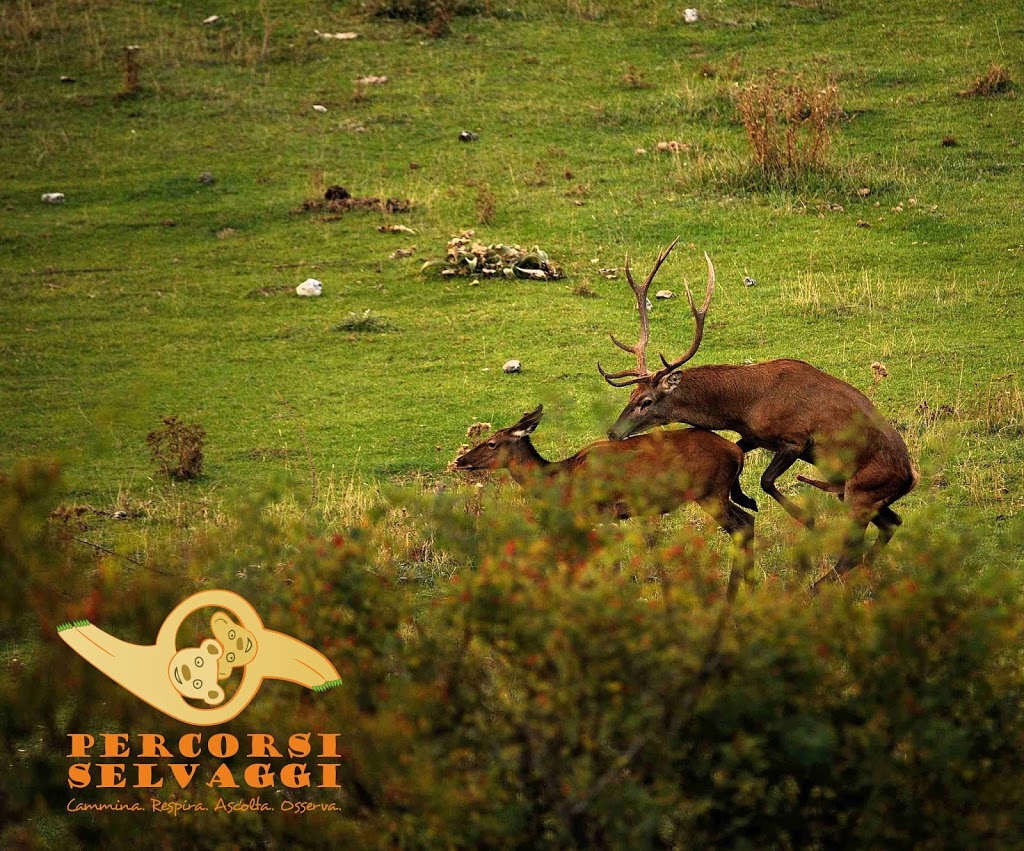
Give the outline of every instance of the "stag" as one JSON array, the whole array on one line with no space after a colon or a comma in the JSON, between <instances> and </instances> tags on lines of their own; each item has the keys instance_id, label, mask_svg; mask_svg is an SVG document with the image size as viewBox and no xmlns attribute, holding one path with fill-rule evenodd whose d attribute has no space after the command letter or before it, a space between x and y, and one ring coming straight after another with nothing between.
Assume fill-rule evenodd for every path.
<instances>
[{"instance_id":1,"label":"stag","mask_svg":"<svg viewBox=\"0 0 1024 851\"><path fill-rule=\"evenodd\" d=\"M649 330L647 292L654 277L678 241L678 236L658 257L647 279L638 287L631 274L627 256L624 271L635 296L640 316L640 335L636 346L625 345L612 336L613 344L636 356L636 368L608 374L598 362L598 371L612 387L634 386L628 403L609 432L610 439L623 440L658 425L680 422L703 429L730 430L741 435L737 445L745 453L759 447L774 454L760 481L762 489L806 527L814 526L812 517L778 490L775 481L799 459L816 465L826 481L799 476L799 480L838 496L845 504L853 522L835 566L812 587L816 593L826 581L838 579L865 558L869 561L887 544L902 520L890 506L913 489L918 480L903 439L862 392L800 360L780 359L749 365L709 365L680 370L697 352L702 341L705 319L715 287L715 272L710 257L705 253L708 275L705 299L698 309L688 285L685 293L697 327L687 353L671 362L661 355L662 367L654 372L645 365ZM876 525L879 537L865 554L865 535L868 523Z\"/></svg>"},{"instance_id":2,"label":"stag","mask_svg":"<svg viewBox=\"0 0 1024 851\"><path fill-rule=\"evenodd\" d=\"M601 441L590 444L568 458L554 463L541 457L529 438L541 420L543 405L525 414L514 425L500 430L456 459L452 467L462 472L507 469L517 483L528 487L540 482L563 487L570 499L575 495L592 502L596 511L620 520L643 514L665 514L690 501L697 504L740 544L742 573L751 566L754 517L738 506L756 509L756 503L742 491L739 480L743 467L743 452L733 443L709 431L694 429L663 430L619 441ZM734 569L729 582L730 599L737 588L740 572ZM636 485L645 482L642 490Z\"/></svg>"}]
</instances>

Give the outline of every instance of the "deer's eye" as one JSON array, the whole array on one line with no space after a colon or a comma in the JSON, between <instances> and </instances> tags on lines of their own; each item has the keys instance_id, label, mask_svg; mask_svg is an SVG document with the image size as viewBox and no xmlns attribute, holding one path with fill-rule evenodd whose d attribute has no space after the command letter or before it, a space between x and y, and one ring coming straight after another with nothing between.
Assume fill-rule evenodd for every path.
<instances>
[{"instance_id":1,"label":"deer's eye","mask_svg":"<svg viewBox=\"0 0 1024 851\"><path fill-rule=\"evenodd\" d=\"M488 445L489 448L493 449L497 448L497 442L493 441L489 441L487 445Z\"/></svg>"},{"instance_id":2,"label":"deer's eye","mask_svg":"<svg viewBox=\"0 0 1024 851\"><path fill-rule=\"evenodd\" d=\"M653 405L653 400L650 398L646 398L640 402L639 409L641 412L645 411Z\"/></svg>"}]
</instances>

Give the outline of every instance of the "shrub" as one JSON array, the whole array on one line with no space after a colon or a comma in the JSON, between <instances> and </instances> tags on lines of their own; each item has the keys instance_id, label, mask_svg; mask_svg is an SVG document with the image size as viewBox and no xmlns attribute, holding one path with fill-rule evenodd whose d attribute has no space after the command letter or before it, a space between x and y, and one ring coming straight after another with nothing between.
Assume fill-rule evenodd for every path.
<instances>
[{"instance_id":1,"label":"shrub","mask_svg":"<svg viewBox=\"0 0 1024 851\"><path fill-rule=\"evenodd\" d=\"M999 64L993 63L988 68L985 73L976 78L968 88L960 92L961 97L986 97L1013 92L1015 85L1007 70Z\"/></svg>"},{"instance_id":2,"label":"shrub","mask_svg":"<svg viewBox=\"0 0 1024 851\"><path fill-rule=\"evenodd\" d=\"M163 426L150 432L146 438L146 443L162 474L183 481L198 479L202 473L205 431L201 425L182 423L175 415L163 418Z\"/></svg>"},{"instance_id":3,"label":"shrub","mask_svg":"<svg viewBox=\"0 0 1024 851\"><path fill-rule=\"evenodd\" d=\"M53 470L22 468L0 485L0 581L4 582L0 691L0 753L7 767L0 781L0 845L19 848L44 827L63 849L105 844L178 847L279 846L314 837L325 846L373 848L577 847L581 848L854 847L1017 847L1024 824L1024 681L1020 653L1024 616L1019 584L1022 532L992 544L993 568L978 565L970 532L951 523L907 524L892 546L899 561L860 570L860 589L835 588L811 604L803 591L766 583L723 603L725 563L687 526L664 547L643 548L632 525L594 527L553 495L524 511L472 513L462 498L443 492L424 497L396 496L463 564L450 578L430 586L407 580L388 550L387 512L375 509L334 534L310 535L308 522L276 525L256 503L210 537L176 549L168 571L127 570L65 545L46 522L60 491ZM267 626L318 646L341 673L344 685L323 695L267 683L245 713L216 732L273 734L279 742L299 731L342 733L338 790L219 790L201 782L179 789L67 790L67 732L186 732L76 658L56 636L57 623L83 618L135 643L151 642L166 612L199 586L237 590L261 612ZM91 802L174 799L210 808L175 817L65 810L71 795ZM247 800L258 794L272 810L227 816L212 809L218 798ZM280 802L294 799L335 805L337 811L287 814ZM218 761L199 757L198 777L205 778ZM247 760L224 759L238 778Z\"/></svg>"},{"instance_id":4,"label":"shrub","mask_svg":"<svg viewBox=\"0 0 1024 851\"><path fill-rule=\"evenodd\" d=\"M749 82L738 89L735 96L736 113L745 130L752 149L754 164L764 177L784 183L827 168L832 129L841 117L837 88L833 82L819 87L805 83L799 75L789 76L779 72L772 72L760 79Z\"/></svg>"}]
</instances>

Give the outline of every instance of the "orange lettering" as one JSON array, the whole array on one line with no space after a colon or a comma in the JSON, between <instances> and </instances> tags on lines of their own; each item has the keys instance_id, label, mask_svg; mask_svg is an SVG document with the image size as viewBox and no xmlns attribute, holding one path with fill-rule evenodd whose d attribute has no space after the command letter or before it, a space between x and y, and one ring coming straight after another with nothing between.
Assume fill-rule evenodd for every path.
<instances>
[{"instance_id":1,"label":"orange lettering","mask_svg":"<svg viewBox=\"0 0 1024 851\"><path fill-rule=\"evenodd\" d=\"M67 734L71 740L71 752L68 756L74 758L81 758L88 756L88 750L92 748L95 742L94 738L90 735L86 734Z\"/></svg>"},{"instance_id":2,"label":"orange lettering","mask_svg":"<svg viewBox=\"0 0 1024 851\"><path fill-rule=\"evenodd\" d=\"M68 784L70 788L83 788L88 787L91 781L90 773L91 763L75 763L69 766L68 777Z\"/></svg>"},{"instance_id":3,"label":"orange lettering","mask_svg":"<svg viewBox=\"0 0 1024 851\"><path fill-rule=\"evenodd\" d=\"M250 758L268 758L275 757L279 758L283 755L276 749L274 737L268 734L249 734L251 742L249 754Z\"/></svg>"}]
</instances>

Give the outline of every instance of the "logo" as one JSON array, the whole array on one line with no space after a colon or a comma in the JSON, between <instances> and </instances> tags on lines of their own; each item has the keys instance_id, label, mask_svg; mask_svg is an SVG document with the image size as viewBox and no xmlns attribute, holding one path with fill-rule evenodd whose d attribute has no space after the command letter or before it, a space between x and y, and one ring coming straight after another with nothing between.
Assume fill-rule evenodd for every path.
<instances>
[{"instance_id":1,"label":"logo","mask_svg":"<svg viewBox=\"0 0 1024 851\"><path fill-rule=\"evenodd\" d=\"M324 655L312 647L284 633L266 629L256 610L239 594L222 590L205 590L189 597L168 613L153 645L136 645L118 639L85 620L59 625L59 636L83 658L134 695L165 714L184 723L203 726L222 724L236 717L252 701L264 679L286 680L321 693L342 683L338 672ZM186 619L203 608L216 608L209 625L214 638L207 638L197 646L176 650L177 631ZM228 700L221 684L237 669L242 670L242 680ZM188 699L207 705L198 707Z\"/></svg>"}]
</instances>

